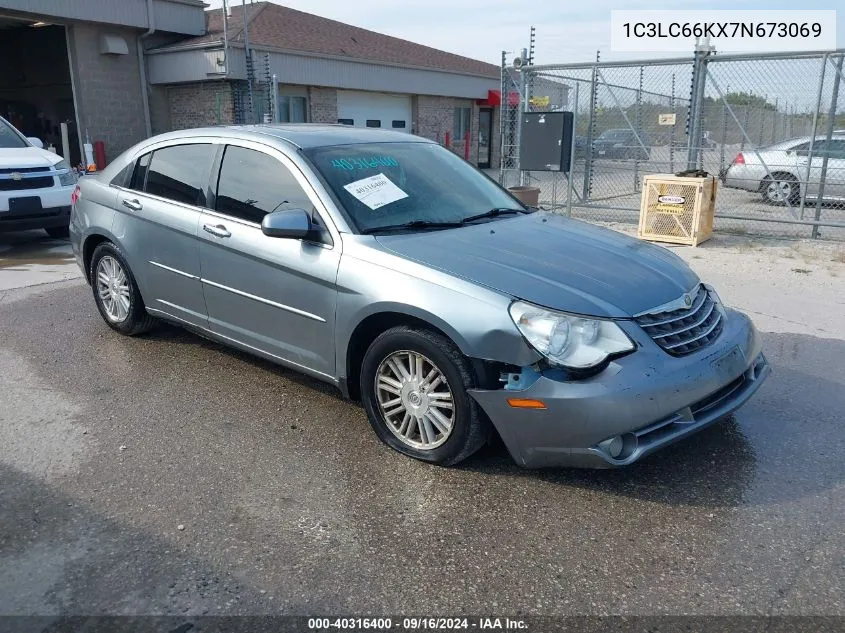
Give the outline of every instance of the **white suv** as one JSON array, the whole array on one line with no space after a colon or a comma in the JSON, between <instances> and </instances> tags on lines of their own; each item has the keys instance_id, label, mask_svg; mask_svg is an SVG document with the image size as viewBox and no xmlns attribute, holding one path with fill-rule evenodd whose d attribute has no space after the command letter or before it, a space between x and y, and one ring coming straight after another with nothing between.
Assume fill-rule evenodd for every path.
<instances>
[{"instance_id":1,"label":"white suv","mask_svg":"<svg viewBox=\"0 0 845 633\"><path fill-rule=\"evenodd\" d=\"M67 237L71 206L71 201L77 178L69 163L58 155L43 149L40 139L26 137L0 116L0 232L44 228L51 237Z\"/></svg>"}]
</instances>

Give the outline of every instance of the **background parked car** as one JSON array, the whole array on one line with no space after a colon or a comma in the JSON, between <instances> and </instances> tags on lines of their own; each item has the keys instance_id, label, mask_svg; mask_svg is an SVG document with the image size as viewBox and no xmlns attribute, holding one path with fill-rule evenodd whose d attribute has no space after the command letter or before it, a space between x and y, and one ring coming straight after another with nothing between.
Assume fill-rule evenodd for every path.
<instances>
[{"instance_id":1,"label":"background parked car","mask_svg":"<svg viewBox=\"0 0 845 633\"><path fill-rule=\"evenodd\" d=\"M51 237L67 237L70 218L72 192L76 184L76 175L68 163L60 156L44 149L41 141L36 138L27 138L7 121L0 116L0 232L44 228Z\"/></svg>"},{"instance_id":2,"label":"background parked car","mask_svg":"<svg viewBox=\"0 0 845 633\"><path fill-rule=\"evenodd\" d=\"M593 141L593 156L597 158L627 159L648 160L651 154L651 141L645 132L639 131L635 134L633 130L626 128L622 129L611 129L603 132Z\"/></svg>"},{"instance_id":3,"label":"background parked car","mask_svg":"<svg viewBox=\"0 0 845 633\"><path fill-rule=\"evenodd\" d=\"M796 138L755 150L746 150L739 153L721 178L725 186L760 193L766 202L779 205L794 204L800 201L801 189L800 183L806 180L805 194L809 199L819 195L824 157L828 158L824 194L826 200L845 200L845 134L837 132L829 140L825 137L816 137L812 150L812 159L809 155L812 137Z\"/></svg>"}]
</instances>

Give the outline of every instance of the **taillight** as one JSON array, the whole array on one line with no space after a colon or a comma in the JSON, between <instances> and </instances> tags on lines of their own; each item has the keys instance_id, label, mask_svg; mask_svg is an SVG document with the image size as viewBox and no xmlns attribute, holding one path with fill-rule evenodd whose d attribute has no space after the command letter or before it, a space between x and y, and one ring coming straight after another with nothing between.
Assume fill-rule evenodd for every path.
<instances>
[{"instance_id":1,"label":"taillight","mask_svg":"<svg viewBox=\"0 0 845 633\"><path fill-rule=\"evenodd\" d=\"M71 195L71 201L72 205L75 205L79 199L81 194L81 191L79 185L76 185Z\"/></svg>"},{"instance_id":2,"label":"taillight","mask_svg":"<svg viewBox=\"0 0 845 633\"><path fill-rule=\"evenodd\" d=\"M738 165L743 165L745 164L745 160L744 156L742 152L738 153L733 162L733 164Z\"/></svg>"}]
</instances>

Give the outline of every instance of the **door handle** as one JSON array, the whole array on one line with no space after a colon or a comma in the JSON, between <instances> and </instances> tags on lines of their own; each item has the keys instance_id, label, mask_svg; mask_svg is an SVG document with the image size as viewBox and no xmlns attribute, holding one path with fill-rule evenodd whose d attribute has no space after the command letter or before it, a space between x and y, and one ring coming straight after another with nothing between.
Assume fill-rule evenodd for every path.
<instances>
[{"instance_id":1,"label":"door handle","mask_svg":"<svg viewBox=\"0 0 845 633\"><path fill-rule=\"evenodd\" d=\"M203 226L203 230L217 237L224 238L231 236L231 232L228 231L224 225L212 225L206 224Z\"/></svg>"},{"instance_id":2,"label":"door handle","mask_svg":"<svg viewBox=\"0 0 845 633\"><path fill-rule=\"evenodd\" d=\"M137 199L125 199L122 201L122 205L132 210L137 212L142 210L143 206Z\"/></svg>"}]
</instances>

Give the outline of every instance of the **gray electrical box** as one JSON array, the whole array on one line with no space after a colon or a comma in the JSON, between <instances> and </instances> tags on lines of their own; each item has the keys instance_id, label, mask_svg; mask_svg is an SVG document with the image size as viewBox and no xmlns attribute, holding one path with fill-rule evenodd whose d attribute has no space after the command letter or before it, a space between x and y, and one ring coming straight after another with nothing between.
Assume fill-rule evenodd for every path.
<instances>
[{"instance_id":1,"label":"gray electrical box","mask_svg":"<svg viewBox=\"0 0 845 633\"><path fill-rule=\"evenodd\" d=\"M572 112L527 112L521 114L520 159L520 169L524 171L569 171L574 117Z\"/></svg>"}]
</instances>

